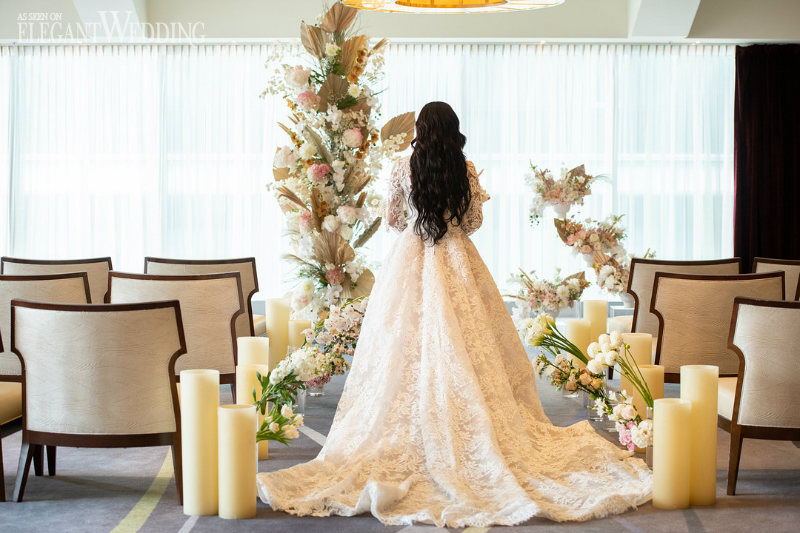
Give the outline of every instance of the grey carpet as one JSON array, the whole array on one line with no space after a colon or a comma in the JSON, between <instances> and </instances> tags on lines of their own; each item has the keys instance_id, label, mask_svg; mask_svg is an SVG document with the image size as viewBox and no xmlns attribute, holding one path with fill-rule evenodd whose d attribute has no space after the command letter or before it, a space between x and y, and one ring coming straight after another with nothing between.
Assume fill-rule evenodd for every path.
<instances>
[{"instance_id":1,"label":"grey carpet","mask_svg":"<svg viewBox=\"0 0 800 533\"><path fill-rule=\"evenodd\" d=\"M517 527L503 529L510 531L594 531L665 532L742 531L748 529L773 532L796 531L800 513L800 450L793 442L745 441L737 497L725 496L729 439L727 433L719 431L717 503L714 507L662 512L649 504L619 516L577 524L558 524L537 518ZM168 448L113 449L105 450L60 448L58 460L58 475L52 478L30 476L23 503L0 502L0 532L112 531L145 494L167 455ZM174 481L170 481L166 491L140 530L151 532L258 531L345 532L392 531L425 532L437 531L433 526L385 527L369 515L350 518L299 518L275 512L259 502L257 519L233 521L212 517L186 517L177 502ZM321 447L305 434L288 447L274 443L270 449L270 459L259 463L260 471L274 470L312 459ZM578 400L566 398L539 380L539 392L546 411L554 423L565 426L586 418ZM327 434L344 379L338 378L326 387L326 396L311 400L306 416L307 425L323 435ZM21 435L12 425L4 429L3 443L6 489L9 494L13 488ZM598 432L613 441L617 437L598 426ZM677 386L667 385L667 395L677 396ZM223 401L228 401L226 386L223 390Z\"/></svg>"}]
</instances>

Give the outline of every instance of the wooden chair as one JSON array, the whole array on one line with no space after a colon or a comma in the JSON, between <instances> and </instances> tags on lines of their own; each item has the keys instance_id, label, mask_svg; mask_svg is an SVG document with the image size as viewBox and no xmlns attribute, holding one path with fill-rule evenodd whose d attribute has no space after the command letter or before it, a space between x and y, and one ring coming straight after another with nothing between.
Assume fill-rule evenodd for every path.
<instances>
[{"instance_id":1,"label":"wooden chair","mask_svg":"<svg viewBox=\"0 0 800 533\"><path fill-rule=\"evenodd\" d=\"M776 271L782 271L786 273L785 282L785 298L788 300L793 298L797 300L800 293L800 260L775 259L756 257L754 259L752 271L758 273Z\"/></svg>"},{"instance_id":2,"label":"wooden chair","mask_svg":"<svg viewBox=\"0 0 800 533\"><path fill-rule=\"evenodd\" d=\"M800 440L800 390L793 381L800 371L800 360L797 347L800 342L800 302L770 301L756 299L736 298L734 303L727 346L738 356L738 372L735 378L721 378L718 401L719 427L731 433L731 439L727 491L728 495L735 495L743 438L778 440Z\"/></svg>"},{"instance_id":3,"label":"wooden chair","mask_svg":"<svg viewBox=\"0 0 800 533\"><path fill-rule=\"evenodd\" d=\"M170 275L205 274L227 272L240 272L244 303L244 313L237 318L236 325L236 336L260 336L266 334L266 321L264 315L253 315L252 300L254 294L259 290L255 257L246 258L206 260L169 259L165 258L145 257L144 270L145 274Z\"/></svg>"},{"instance_id":4,"label":"wooden chair","mask_svg":"<svg viewBox=\"0 0 800 533\"><path fill-rule=\"evenodd\" d=\"M107 302L109 288L108 283L108 273L112 268L112 262L110 257L105 257L86 259L62 260L48 260L26 259L7 257L3 257L0 261L0 273L7 275L30 275L53 274L75 272L87 272L91 296L90 303L100 303Z\"/></svg>"},{"instance_id":5,"label":"wooden chair","mask_svg":"<svg viewBox=\"0 0 800 533\"><path fill-rule=\"evenodd\" d=\"M109 448L171 445L178 496L182 500L179 405L175 383L175 362L186 350L179 303L175 300L121 305L77 305L30 302L14 300L11 305L12 334L11 349L19 358L22 367L23 415L22 442L13 499L19 502L23 497L35 446L81 447Z\"/></svg>"},{"instance_id":6,"label":"wooden chair","mask_svg":"<svg viewBox=\"0 0 800 533\"><path fill-rule=\"evenodd\" d=\"M175 299L180 302L187 347L187 353L177 364L175 370L176 374L185 369L217 369L220 373L220 384L230 384L235 403L235 369L237 361L237 344L235 330L236 318L243 313L243 305L240 276L238 272L174 276L164 275L122 273L110 272L111 303L124 303L154 301L160 299Z\"/></svg>"},{"instance_id":7,"label":"wooden chair","mask_svg":"<svg viewBox=\"0 0 800 533\"><path fill-rule=\"evenodd\" d=\"M757 297L778 300L783 299L784 272L724 276L679 274L658 272L655 276L651 310L658 318L659 326L655 363L665 366L665 382L680 383L680 366L692 364L718 365L720 376L736 376L738 368L738 358L728 347L727 341L731 314L736 297Z\"/></svg>"}]
</instances>

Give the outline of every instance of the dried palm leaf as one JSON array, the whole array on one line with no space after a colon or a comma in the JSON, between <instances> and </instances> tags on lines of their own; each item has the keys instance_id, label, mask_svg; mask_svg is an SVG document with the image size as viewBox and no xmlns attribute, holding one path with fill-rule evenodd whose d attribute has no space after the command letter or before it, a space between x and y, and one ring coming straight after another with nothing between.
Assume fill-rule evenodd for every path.
<instances>
[{"instance_id":1,"label":"dried palm leaf","mask_svg":"<svg viewBox=\"0 0 800 533\"><path fill-rule=\"evenodd\" d=\"M326 38L324 33L321 28L314 26L310 26L301 21L300 33L302 44L306 50L320 60L325 57L325 50Z\"/></svg>"},{"instance_id":2,"label":"dried palm leaf","mask_svg":"<svg viewBox=\"0 0 800 533\"><path fill-rule=\"evenodd\" d=\"M586 175L585 170L585 165L581 165L572 169L567 172L567 174L570 178L574 178L576 176L584 176Z\"/></svg>"},{"instance_id":3,"label":"dried palm leaf","mask_svg":"<svg viewBox=\"0 0 800 533\"><path fill-rule=\"evenodd\" d=\"M288 168L283 167L283 168L274 167L273 172L274 180L277 182L287 179L289 176L289 172Z\"/></svg>"},{"instance_id":4,"label":"dried palm leaf","mask_svg":"<svg viewBox=\"0 0 800 533\"><path fill-rule=\"evenodd\" d=\"M311 210L313 217L314 223L317 230L321 230L321 222L324 217L322 213L319 196L315 189L311 191Z\"/></svg>"},{"instance_id":5,"label":"dried palm leaf","mask_svg":"<svg viewBox=\"0 0 800 533\"><path fill-rule=\"evenodd\" d=\"M415 112L408 112L397 116L388 121L381 130L381 140L384 141L391 137L405 132L406 136L402 144L398 147L398 151L403 151L409 146L413 137L415 118Z\"/></svg>"},{"instance_id":6,"label":"dried palm leaf","mask_svg":"<svg viewBox=\"0 0 800 533\"><path fill-rule=\"evenodd\" d=\"M367 45L367 36L363 35L359 35L351 38L344 42L341 49L341 57L340 62L345 76L349 74L355 64L359 50L365 49Z\"/></svg>"},{"instance_id":7,"label":"dried palm leaf","mask_svg":"<svg viewBox=\"0 0 800 533\"><path fill-rule=\"evenodd\" d=\"M283 124L279 122L278 125L283 131L287 133L290 137L294 135L294 133L290 128Z\"/></svg>"},{"instance_id":8,"label":"dried palm leaf","mask_svg":"<svg viewBox=\"0 0 800 533\"><path fill-rule=\"evenodd\" d=\"M565 244L567 243L566 220L554 219L554 225L560 238Z\"/></svg>"},{"instance_id":9,"label":"dried palm leaf","mask_svg":"<svg viewBox=\"0 0 800 533\"><path fill-rule=\"evenodd\" d=\"M386 45L388 44L388 39L384 38L377 43L373 46L369 53L371 55L377 52L381 49Z\"/></svg>"},{"instance_id":10,"label":"dried palm leaf","mask_svg":"<svg viewBox=\"0 0 800 533\"><path fill-rule=\"evenodd\" d=\"M369 294L374 286L375 280L374 274L366 268L359 277L355 288L351 288L350 277L348 274L345 284L343 282L343 287L342 296L346 299L358 298Z\"/></svg>"},{"instance_id":11,"label":"dried palm leaf","mask_svg":"<svg viewBox=\"0 0 800 533\"><path fill-rule=\"evenodd\" d=\"M356 195L360 193L372 180L372 176L366 173L362 172L355 176L348 185L349 191L352 195Z\"/></svg>"},{"instance_id":12,"label":"dried palm leaf","mask_svg":"<svg viewBox=\"0 0 800 533\"><path fill-rule=\"evenodd\" d=\"M323 142L319 134L309 127L305 127L303 131L304 137L316 150L317 152L329 165L333 163L333 159L329 151Z\"/></svg>"},{"instance_id":13,"label":"dried palm leaf","mask_svg":"<svg viewBox=\"0 0 800 533\"><path fill-rule=\"evenodd\" d=\"M564 282L565 281L572 279L578 279L584 281L585 281L585 272L581 271L571 275L564 278Z\"/></svg>"},{"instance_id":14,"label":"dried palm leaf","mask_svg":"<svg viewBox=\"0 0 800 533\"><path fill-rule=\"evenodd\" d=\"M355 259L355 252L348 242L338 234L323 230L319 234L314 237L312 245L312 259L321 264L325 264L342 265L351 262Z\"/></svg>"},{"instance_id":15,"label":"dried palm leaf","mask_svg":"<svg viewBox=\"0 0 800 533\"><path fill-rule=\"evenodd\" d=\"M278 197L279 199L283 198L297 205L306 211L308 209L304 201L286 186L282 186L277 188Z\"/></svg>"},{"instance_id":16,"label":"dried palm leaf","mask_svg":"<svg viewBox=\"0 0 800 533\"><path fill-rule=\"evenodd\" d=\"M353 244L353 248L358 248L366 244L377 231L381 224L382 220L380 217L377 217L370 226L366 228L364 232L355 240Z\"/></svg>"},{"instance_id":17,"label":"dried palm leaf","mask_svg":"<svg viewBox=\"0 0 800 533\"><path fill-rule=\"evenodd\" d=\"M346 31L354 21L357 14L357 9L349 7L337 2L333 4L324 16L320 27L325 31L330 33Z\"/></svg>"},{"instance_id":18,"label":"dried palm leaf","mask_svg":"<svg viewBox=\"0 0 800 533\"><path fill-rule=\"evenodd\" d=\"M358 198L355 205L356 208L362 208L364 204L367 196L365 192L362 192Z\"/></svg>"},{"instance_id":19,"label":"dried palm leaf","mask_svg":"<svg viewBox=\"0 0 800 533\"><path fill-rule=\"evenodd\" d=\"M320 101L317 107L318 111L323 112L327 112L328 106L342 100L346 96L349 84L343 77L330 73L318 91Z\"/></svg>"}]
</instances>

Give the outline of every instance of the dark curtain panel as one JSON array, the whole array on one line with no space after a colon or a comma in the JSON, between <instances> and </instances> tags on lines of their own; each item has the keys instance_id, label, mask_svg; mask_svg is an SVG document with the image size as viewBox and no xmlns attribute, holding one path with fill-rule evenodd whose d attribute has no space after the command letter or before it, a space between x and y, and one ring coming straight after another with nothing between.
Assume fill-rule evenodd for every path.
<instances>
[{"instance_id":1,"label":"dark curtain panel","mask_svg":"<svg viewBox=\"0 0 800 533\"><path fill-rule=\"evenodd\" d=\"M735 207L734 212L734 253L743 259L743 268L750 269L755 256L790 259L800 259L800 45L755 45L736 48L736 72L734 134Z\"/></svg>"}]
</instances>

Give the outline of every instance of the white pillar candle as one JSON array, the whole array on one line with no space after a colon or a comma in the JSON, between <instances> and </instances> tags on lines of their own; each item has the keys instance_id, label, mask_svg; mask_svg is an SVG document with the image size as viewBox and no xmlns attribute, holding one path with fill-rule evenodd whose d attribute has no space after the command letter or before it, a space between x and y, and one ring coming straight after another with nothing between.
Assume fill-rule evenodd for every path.
<instances>
[{"instance_id":1,"label":"white pillar candle","mask_svg":"<svg viewBox=\"0 0 800 533\"><path fill-rule=\"evenodd\" d=\"M237 352L238 350L237 364L258 364L269 365L269 339L265 337L251 337L241 337L237 338Z\"/></svg>"},{"instance_id":2,"label":"white pillar candle","mask_svg":"<svg viewBox=\"0 0 800 533\"><path fill-rule=\"evenodd\" d=\"M587 350L590 343L590 321L583 319L567 319L565 322L565 337L577 347L587 356ZM580 361L575 360L576 366L582 367L586 365Z\"/></svg>"},{"instance_id":3,"label":"white pillar candle","mask_svg":"<svg viewBox=\"0 0 800 533\"><path fill-rule=\"evenodd\" d=\"M631 355L638 365L652 365L652 335L648 333L623 333L622 338L623 342L630 345Z\"/></svg>"},{"instance_id":4,"label":"white pillar candle","mask_svg":"<svg viewBox=\"0 0 800 533\"><path fill-rule=\"evenodd\" d=\"M655 400L654 406L653 435L654 439L653 452L653 507L664 509L683 509L688 507L690 502L690 437L691 433L690 424L692 404L685 400L671 398Z\"/></svg>"},{"instance_id":5,"label":"white pillar candle","mask_svg":"<svg viewBox=\"0 0 800 533\"><path fill-rule=\"evenodd\" d=\"M218 408L219 426L218 438L219 446L219 517L227 519L245 519L255 517L257 493L256 485L257 457L255 435L257 420L255 406L236 405L223 405Z\"/></svg>"},{"instance_id":6,"label":"white pillar candle","mask_svg":"<svg viewBox=\"0 0 800 533\"><path fill-rule=\"evenodd\" d=\"M278 362L285 358L288 345L288 325L291 308L283 298L270 298L265 300L265 311L267 336L269 339L269 359L268 364L270 369L274 369Z\"/></svg>"},{"instance_id":7,"label":"white pillar candle","mask_svg":"<svg viewBox=\"0 0 800 533\"><path fill-rule=\"evenodd\" d=\"M288 340L289 346L293 346L298 348L304 344L305 340L305 336L302 332L311 328L311 320L290 320L288 326Z\"/></svg>"},{"instance_id":8,"label":"white pillar candle","mask_svg":"<svg viewBox=\"0 0 800 533\"><path fill-rule=\"evenodd\" d=\"M217 411L219 404L219 370L184 370L180 372L181 392L181 437L184 513L188 515L216 515L218 510L217 419Z\"/></svg>"},{"instance_id":9,"label":"white pillar candle","mask_svg":"<svg viewBox=\"0 0 800 533\"><path fill-rule=\"evenodd\" d=\"M254 405L253 396L253 392L254 388L259 399L262 393L262 388L260 383L257 378L257 373L261 373L262 376L266 376L268 371L268 366L265 364L241 364L236 367L236 387L237 403L243 405ZM268 441L262 441L258 443L258 460L264 460L268 458ZM257 422L259 429L264 417L259 410L257 413ZM255 441L255 433L253 437Z\"/></svg>"},{"instance_id":10,"label":"white pillar candle","mask_svg":"<svg viewBox=\"0 0 800 533\"><path fill-rule=\"evenodd\" d=\"M717 410L719 370L717 366L707 365L687 365L680 368L681 383L680 388L680 399L692 402L691 424L691 495L690 500L692 505L713 505L716 500L716 472L717 426L718 415Z\"/></svg>"},{"instance_id":11,"label":"white pillar candle","mask_svg":"<svg viewBox=\"0 0 800 533\"><path fill-rule=\"evenodd\" d=\"M600 335L607 332L607 323L608 317L607 304L607 300L585 300L582 302L583 308L583 318L590 322L590 341L595 343Z\"/></svg>"},{"instance_id":12,"label":"white pillar candle","mask_svg":"<svg viewBox=\"0 0 800 533\"><path fill-rule=\"evenodd\" d=\"M664 367L660 365L651 365L639 365L639 370L644 381L648 387L654 400L659 399L664 397ZM633 405L642 418L646 418L646 410L647 406L643 397L624 374L621 378L621 390L625 390L628 395L633 397Z\"/></svg>"}]
</instances>

